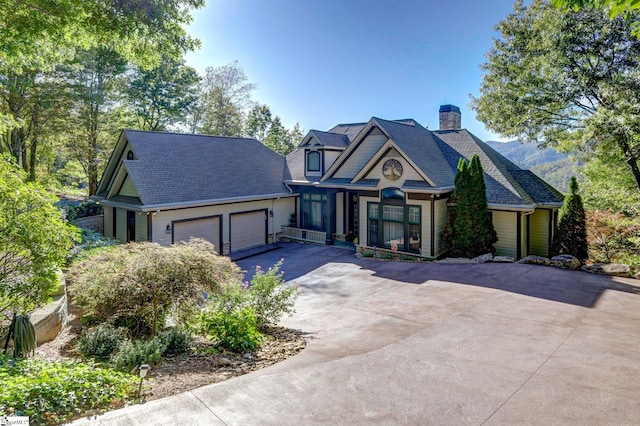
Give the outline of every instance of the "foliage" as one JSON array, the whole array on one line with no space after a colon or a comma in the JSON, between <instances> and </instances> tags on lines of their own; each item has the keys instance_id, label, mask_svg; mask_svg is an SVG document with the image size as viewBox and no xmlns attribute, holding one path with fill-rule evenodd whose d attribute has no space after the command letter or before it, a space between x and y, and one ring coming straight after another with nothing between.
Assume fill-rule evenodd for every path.
<instances>
[{"instance_id":1,"label":"foliage","mask_svg":"<svg viewBox=\"0 0 640 426\"><path fill-rule=\"evenodd\" d=\"M498 24L497 29L501 35L487 55L479 98L474 98L472 103L478 117L488 128L505 136L514 136L526 141L543 140L546 144L579 154L579 159L588 160L595 157L623 162L636 185L640 190L640 95L638 73L640 66L640 41L630 33L638 20L638 14L632 12L627 19L620 17L611 19L600 9L586 8L561 14L546 0L534 0L526 8L521 0L516 3L514 12Z\"/></svg>"},{"instance_id":2,"label":"foliage","mask_svg":"<svg viewBox=\"0 0 640 426\"><path fill-rule=\"evenodd\" d=\"M164 130L179 123L186 118L188 113L197 100L197 94L198 84L200 79L195 69L186 65L184 60L168 59L158 66L151 69L136 67L129 74L124 89L124 94L128 102L128 106L137 118L139 128L145 130Z\"/></svg>"},{"instance_id":3,"label":"foliage","mask_svg":"<svg viewBox=\"0 0 640 426\"><path fill-rule=\"evenodd\" d=\"M194 108L191 120L192 131L209 135L228 136L241 136L243 132L246 113L251 104L251 93L255 88L255 84L249 83L246 75L235 60L230 64L219 67L207 67L201 82L199 100L198 105Z\"/></svg>"},{"instance_id":4,"label":"foliage","mask_svg":"<svg viewBox=\"0 0 640 426\"><path fill-rule=\"evenodd\" d=\"M2 250L0 257L0 317L10 318L13 312L26 313L47 300L50 291L57 283L57 269L63 265L67 252L71 247L78 234L77 228L63 222L60 212L54 205L55 199L36 184L24 183L24 175L14 166L0 157L0 246Z\"/></svg>"},{"instance_id":5,"label":"foliage","mask_svg":"<svg viewBox=\"0 0 640 426\"><path fill-rule=\"evenodd\" d=\"M201 313L199 321L199 331L204 334L211 340L217 341L220 347L236 352L241 352L254 350L263 340L263 336L258 330L258 320L255 311L250 307L228 311L224 310L215 311L205 310Z\"/></svg>"},{"instance_id":6,"label":"foliage","mask_svg":"<svg viewBox=\"0 0 640 426\"><path fill-rule=\"evenodd\" d=\"M142 364L157 365L162 362L162 356L166 348L159 337L155 336L147 340L138 340L132 341L128 339L122 340L117 347L116 353L111 356L109 362L112 367L119 371L134 373Z\"/></svg>"},{"instance_id":7,"label":"foliage","mask_svg":"<svg viewBox=\"0 0 640 426\"><path fill-rule=\"evenodd\" d=\"M28 315L15 315L9 327L7 338L13 338L13 358L26 357L34 354L37 346L37 340L35 328Z\"/></svg>"},{"instance_id":8,"label":"foliage","mask_svg":"<svg viewBox=\"0 0 640 426\"><path fill-rule=\"evenodd\" d=\"M551 255L569 254L584 262L588 257L587 233L585 213L576 178L572 177L569 184L569 192L566 196L559 213L560 219L554 234L551 250Z\"/></svg>"},{"instance_id":9,"label":"foliage","mask_svg":"<svg viewBox=\"0 0 640 426\"><path fill-rule=\"evenodd\" d=\"M265 272L258 266L248 288L250 304L250 307L255 311L260 325L267 323L277 324L284 314L291 315L296 312L294 308L296 296L301 292L297 286L286 286L283 277L284 272L280 270L284 260L282 259Z\"/></svg>"},{"instance_id":10,"label":"foliage","mask_svg":"<svg viewBox=\"0 0 640 426\"><path fill-rule=\"evenodd\" d=\"M445 248L451 256L472 258L483 254L495 252L494 244L498 241L497 236L487 208L486 187L484 181L484 173L478 156L474 153L469 164L464 158L459 158L458 169L455 179L455 189L450 201L456 204L450 208L448 222L444 231L443 237Z\"/></svg>"},{"instance_id":11,"label":"foliage","mask_svg":"<svg viewBox=\"0 0 640 426\"><path fill-rule=\"evenodd\" d=\"M21 359L10 362L10 357L0 355L0 414L11 416L22 415L29 416L31 424L62 424L78 416L96 413L102 410L111 409L131 400L137 393L137 382L136 377L72 360L60 362L37 359Z\"/></svg>"},{"instance_id":12,"label":"foliage","mask_svg":"<svg viewBox=\"0 0 640 426\"><path fill-rule=\"evenodd\" d=\"M121 328L116 328L109 324L100 324L95 327L87 331L85 331L79 341L79 349L81 354L87 358L93 358L102 361L107 361L115 351L119 344L127 338L126 331Z\"/></svg>"},{"instance_id":13,"label":"foliage","mask_svg":"<svg viewBox=\"0 0 640 426\"><path fill-rule=\"evenodd\" d=\"M179 328L171 328L161 332L159 335L160 340L164 348L163 356L180 355L187 353L193 342L191 335L186 331Z\"/></svg>"},{"instance_id":14,"label":"foliage","mask_svg":"<svg viewBox=\"0 0 640 426\"><path fill-rule=\"evenodd\" d=\"M245 133L250 137L255 138L274 151L282 155L286 155L295 150L295 149L303 137L303 135L298 123L290 130L286 129L278 116L273 117L268 105L257 104L250 111L247 119Z\"/></svg>"},{"instance_id":15,"label":"foliage","mask_svg":"<svg viewBox=\"0 0 640 426\"><path fill-rule=\"evenodd\" d=\"M628 172L618 152L611 152L612 159L596 158L586 163L582 170L585 179L581 184L583 200L587 209L594 210L613 210L631 216L640 214L640 194L632 177Z\"/></svg>"},{"instance_id":16,"label":"foliage","mask_svg":"<svg viewBox=\"0 0 640 426\"><path fill-rule=\"evenodd\" d=\"M640 217L630 217L620 213L615 213L609 210L595 210L586 212L586 220L588 232L588 240L590 259L596 262L621 262L623 258L629 258L635 256L640 256Z\"/></svg>"},{"instance_id":17,"label":"foliage","mask_svg":"<svg viewBox=\"0 0 640 426\"><path fill-rule=\"evenodd\" d=\"M551 0L556 7L567 9L571 8L574 10L578 10L583 7L589 7L607 9L611 18L621 15L629 15L633 10L640 9L640 2L637 0Z\"/></svg>"},{"instance_id":18,"label":"foliage","mask_svg":"<svg viewBox=\"0 0 640 426\"><path fill-rule=\"evenodd\" d=\"M153 243L133 243L117 246L97 252L72 266L70 278L73 283L71 292L76 302L85 309L85 314L104 322L127 325L134 335L138 332L156 334L158 329L162 329L168 315L175 313L179 322L184 323L195 314L204 301L204 294L214 295L219 292L221 283L239 279L239 269L229 258L218 255L210 243L199 239L192 239L188 242L166 247ZM151 330L135 330L137 325L150 325Z\"/></svg>"},{"instance_id":19,"label":"foliage","mask_svg":"<svg viewBox=\"0 0 640 426\"><path fill-rule=\"evenodd\" d=\"M103 214L103 206L94 201L90 200L78 204L74 204L70 203L64 204L61 208L65 214L66 220L70 222L80 218Z\"/></svg>"},{"instance_id":20,"label":"foliage","mask_svg":"<svg viewBox=\"0 0 640 426\"><path fill-rule=\"evenodd\" d=\"M85 258L89 256L97 250L106 247L112 247L118 244L118 241L102 235L95 231L86 229L81 229L81 239L80 243L73 247L70 251L67 257L67 261L71 262L75 260L78 261L80 257Z\"/></svg>"}]
</instances>

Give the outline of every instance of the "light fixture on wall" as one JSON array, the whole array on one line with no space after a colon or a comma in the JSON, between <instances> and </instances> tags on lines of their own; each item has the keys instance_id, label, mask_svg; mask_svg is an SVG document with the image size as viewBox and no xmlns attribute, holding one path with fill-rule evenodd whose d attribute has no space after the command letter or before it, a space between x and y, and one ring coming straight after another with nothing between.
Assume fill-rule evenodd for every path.
<instances>
[{"instance_id":1,"label":"light fixture on wall","mask_svg":"<svg viewBox=\"0 0 640 426\"><path fill-rule=\"evenodd\" d=\"M171 224L167 224L166 229L166 233L170 234L172 231Z\"/></svg>"},{"instance_id":2,"label":"light fixture on wall","mask_svg":"<svg viewBox=\"0 0 640 426\"><path fill-rule=\"evenodd\" d=\"M269 210L269 216L273 218L274 216L273 210Z\"/></svg>"}]
</instances>

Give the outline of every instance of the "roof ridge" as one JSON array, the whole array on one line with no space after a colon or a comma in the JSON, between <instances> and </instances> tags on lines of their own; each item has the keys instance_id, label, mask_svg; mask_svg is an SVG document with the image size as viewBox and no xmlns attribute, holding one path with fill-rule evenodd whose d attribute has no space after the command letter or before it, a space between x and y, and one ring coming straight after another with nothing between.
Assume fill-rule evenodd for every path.
<instances>
[{"instance_id":1,"label":"roof ridge","mask_svg":"<svg viewBox=\"0 0 640 426\"><path fill-rule=\"evenodd\" d=\"M211 135L205 134L192 133L178 132L167 131L147 130L143 130L126 128L122 131L127 132L143 133L156 134L161 134L179 136L191 136L211 138L237 139L246 140L255 140L259 142L256 138L240 136Z\"/></svg>"}]
</instances>

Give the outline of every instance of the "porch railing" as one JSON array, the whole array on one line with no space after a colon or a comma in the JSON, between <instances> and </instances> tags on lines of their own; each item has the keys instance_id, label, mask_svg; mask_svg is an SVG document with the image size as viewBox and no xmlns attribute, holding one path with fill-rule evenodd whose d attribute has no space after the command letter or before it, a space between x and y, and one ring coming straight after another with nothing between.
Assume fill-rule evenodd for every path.
<instances>
[{"instance_id":1,"label":"porch railing","mask_svg":"<svg viewBox=\"0 0 640 426\"><path fill-rule=\"evenodd\" d=\"M315 243L320 244L326 244L326 232L316 231L297 228L282 226L282 237L291 239L296 240Z\"/></svg>"}]
</instances>

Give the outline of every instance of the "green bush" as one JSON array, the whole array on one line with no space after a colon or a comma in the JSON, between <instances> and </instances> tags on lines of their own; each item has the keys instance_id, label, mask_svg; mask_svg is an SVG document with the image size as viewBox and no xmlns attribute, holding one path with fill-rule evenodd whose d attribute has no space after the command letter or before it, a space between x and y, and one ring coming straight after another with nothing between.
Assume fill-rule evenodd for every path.
<instances>
[{"instance_id":1,"label":"green bush","mask_svg":"<svg viewBox=\"0 0 640 426\"><path fill-rule=\"evenodd\" d=\"M134 341L128 340L121 341L115 354L110 357L110 365L117 370L124 372L133 372L137 370L140 365L144 364L153 365L157 365L161 363L165 348L159 337L156 336L148 340L138 340Z\"/></svg>"},{"instance_id":2,"label":"green bush","mask_svg":"<svg viewBox=\"0 0 640 426\"><path fill-rule=\"evenodd\" d=\"M81 229L81 241L70 250L67 256L67 262L69 263L75 260L79 260L81 258L85 258L91 255L91 253L97 249L104 247L112 247L118 244L117 240L106 237L99 233L88 229Z\"/></svg>"},{"instance_id":3,"label":"green bush","mask_svg":"<svg viewBox=\"0 0 640 426\"><path fill-rule=\"evenodd\" d=\"M28 416L32 425L45 424L61 424L77 417L120 406L137 395L137 377L75 361L54 362L35 359L21 359L10 362L10 356L0 354L0 415L17 416L17 415Z\"/></svg>"},{"instance_id":4,"label":"green bush","mask_svg":"<svg viewBox=\"0 0 640 426\"><path fill-rule=\"evenodd\" d=\"M296 312L294 308L296 298L300 291L297 286L286 286L283 277L284 272L280 270L284 260L282 259L265 272L258 266L249 286L250 302L250 306L254 309L258 319L258 324L262 325L266 323L277 323L285 314L290 315Z\"/></svg>"},{"instance_id":5,"label":"green bush","mask_svg":"<svg viewBox=\"0 0 640 426\"><path fill-rule=\"evenodd\" d=\"M165 247L152 243L131 243L100 251L74 264L70 270L70 291L77 304L84 309L85 314L100 321L130 326L130 331L146 332L146 326L150 327L148 334L154 335L164 327L170 313L176 315L179 324L184 324L191 318L195 317L204 303L204 293L215 295L220 291L221 283L240 280L239 268L226 257L218 255L211 244L203 240L192 239L188 242Z\"/></svg>"},{"instance_id":6,"label":"green bush","mask_svg":"<svg viewBox=\"0 0 640 426\"><path fill-rule=\"evenodd\" d=\"M220 347L236 352L240 352L253 350L262 342L263 338L262 334L258 330L258 320L255 312L250 306L239 310L227 311L209 311L205 310L201 314L199 323L201 332L205 334L209 339L217 341Z\"/></svg>"},{"instance_id":7,"label":"green bush","mask_svg":"<svg viewBox=\"0 0 640 426\"><path fill-rule=\"evenodd\" d=\"M126 331L121 328L116 328L108 324L102 324L84 332L79 342L79 350L84 357L97 359L103 361L107 361L122 341L127 339Z\"/></svg>"},{"instance_id":8,"label":"green bush","mask_svg":"<svg viewBox=\"0 0 640 426\"><path fill-rule=\"evenodd\" d=\"M165 349L164 348L163 356L172 355L179 355L187 353L193 341L190 334L184 330L176 328L171 328L160 333L159 337Z\"/></svg>"}]
</instances>

